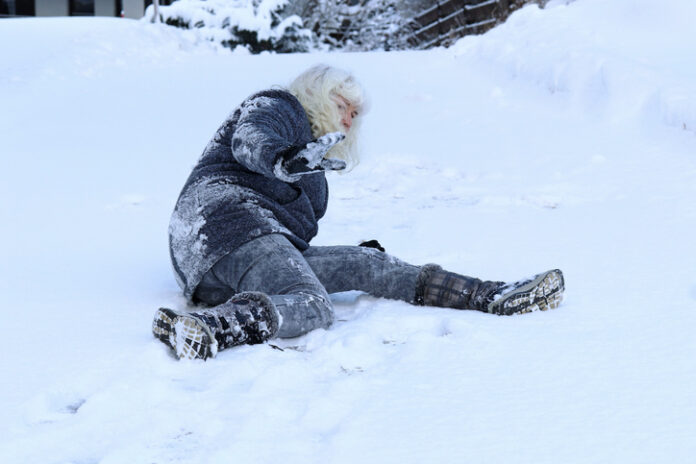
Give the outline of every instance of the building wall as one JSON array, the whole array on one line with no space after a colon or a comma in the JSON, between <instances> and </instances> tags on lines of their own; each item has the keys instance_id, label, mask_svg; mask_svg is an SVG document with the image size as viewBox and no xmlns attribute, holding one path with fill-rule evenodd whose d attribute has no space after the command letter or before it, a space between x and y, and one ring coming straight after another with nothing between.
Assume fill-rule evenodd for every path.
<instances>
[{"instance_id":1,"label":"building wall","mask_svg":"<svg viewBox=\"0 0 696 464\"><path fill-rule=\"evenodd\" d=\"M145 8L144 7L144 0L122 0L123 6L124 16L127 18L139 19L143 17Z\"/></svg>"},{"instance_id":2,"label":"building wall","mask_svg":"<svg viewBox=\"0 0 696 464\"><path fill-rule=\"evenodd\" d=\"M112 17L116 15L116 0L95 0L95 16L110 16Z\"/></svg>"},{"instance_id":3,"label":"building wall","mask_svg":"<svg viewBox=\"0 0 696 464\"><path fill-rule=\"evenodd\" d=\"M22 15L51 16L68 16L70 13L70 0L16 0L12 5L19 5L15 9L14 14ZM145 9L146 0L121 0L121 5L125 18L139 19L143 17ZM117 5L117 0L94 0L94 12L95 16L108 16L110 17L119 16L120 12L116 11ZM30 2L35 7L31 12L22 10L21 6ZM171 1L161 0L159 4L170 4Z\"/></svg>"},{"instance_id":4,"label":"building wall","mask_svg":"<svg viewBox=\"0 0 696 464\"><path fill-rule=\"evenodd\" d=\"M69 0L35 0L35 12L36 16L69 16Z\"/></svg>"}]
</instances>

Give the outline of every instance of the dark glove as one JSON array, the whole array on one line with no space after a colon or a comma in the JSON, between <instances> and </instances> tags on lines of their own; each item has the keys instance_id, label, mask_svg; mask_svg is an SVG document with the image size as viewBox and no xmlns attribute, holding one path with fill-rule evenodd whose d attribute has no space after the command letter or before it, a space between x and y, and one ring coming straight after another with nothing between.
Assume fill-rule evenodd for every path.
<instances>
[{"instance_id":1,"label":"dark glove","mask_svg":"<svg viewBox=\"0 0 696 464\"><path fill-rule=\"evenodd\" d=\"M280 159L276 164L274 171L278 178L291 182L295 182L303 175L322 170L342 170L346 168L346 163L341 160L324 158L328 151L336 144L344 139L345 135L339 132L333 132L325 135L309 143L303 148Z\"/></svg>"},{"instance_id":2,"label":"dark glove","mask_svg":"<svg viewBox=\"0 0 696 464\"><path fill-rule=\"evenodd\" d=\"M377 240L373 239L372 240L366 241L363 242L358 245L360 246L369 248L373 248L377 249L382 252L385 252L385 250Z\"/></svg>"}]
</instances>

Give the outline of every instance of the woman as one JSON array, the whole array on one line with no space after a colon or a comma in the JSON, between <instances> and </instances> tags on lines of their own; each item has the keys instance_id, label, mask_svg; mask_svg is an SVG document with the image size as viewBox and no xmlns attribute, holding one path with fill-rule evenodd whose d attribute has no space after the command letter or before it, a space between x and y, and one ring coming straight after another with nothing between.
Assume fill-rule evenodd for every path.
<instances>
[{"instance_id":1,"label":"woman","mask_svg":"<svg viewBox=\"0 0 696 464\"><path fill-rule=\"evenodd\" d=\"M374 296L406 301L414 304L477 310L506 315L558 307L565 286L560 270L547 271L523 282L509 283L485 281L448 272L436 265L413 266L385 254L379 246L309 246L327 207L328 193L325 172L355 166L357 132L365 102L362 88L348 72L322 65L306 70L286 90L276 89L262 91L247 98L217 130L184 186L172 216L169 230L171 258L179 285L190 302L207 306L191 313L160 308L153 321L153 334L173 349L180 358L209 358L219 350L237 345L261 343L275 337L296 337L318 328L328 328L334 319L330 293L359 289Z\"/></svg>"}]
</instances>

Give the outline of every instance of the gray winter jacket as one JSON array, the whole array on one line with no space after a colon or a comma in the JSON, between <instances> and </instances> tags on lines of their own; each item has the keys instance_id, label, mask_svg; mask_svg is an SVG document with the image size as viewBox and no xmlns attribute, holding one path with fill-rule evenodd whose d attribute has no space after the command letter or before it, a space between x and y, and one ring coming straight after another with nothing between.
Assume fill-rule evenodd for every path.
<instances>
[{"instance_id":1,"label":"gray winter jacket","mask_svg":"<svg viewBox=\"0 0 696 464\"><path fill-rule=\"evenodd\" d=\"M317 221L325 214L328 198L328 188L323 171L302 176L295 184L279 180L273 172L279 158L295 153L312 140L311 128L306 114L298 100L288 92L280 90L266 90L253 95L243 102L221 126L207 146L184 186L171 217L169 232L170 253L177 280L188 300L193 300L194 293L204 274L220 259L243 244L260 236L276 233L284 234L299 250L305 250L318 229Z\"/></svg>"}]
</instances>

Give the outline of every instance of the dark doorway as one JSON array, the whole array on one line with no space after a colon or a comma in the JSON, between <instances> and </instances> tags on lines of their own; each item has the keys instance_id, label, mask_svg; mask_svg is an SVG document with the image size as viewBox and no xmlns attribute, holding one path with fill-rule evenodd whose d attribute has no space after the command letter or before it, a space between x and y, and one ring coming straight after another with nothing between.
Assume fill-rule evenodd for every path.
<instances>
[{"instance_id":1,"label":"dark doorway","mask_svg":"<svg viewBox=\"0 0 696 464\"><path fill-rule=\"evenodd\" d=\"M0 0L0 15L4 16L15 15L16 11L15 7L14 0Z\"/></svg>"},{"instance_id":2,"label":"dark doorway","mask_svg":"<svg viewBox=\"0 0 696 464\"><path fill-rule=\"evenodd\" d=\"M35 0L0 0L0 16L35 16Z\"/></svg>"},{"instance_id":3,"label":"dark doorway","mask_svg":"<svg viewBox=\"0 0 696 464\"><path fill-rule=\"evenodd\" d=\"M70 0L70 5L69 14L72 16L94 16L94 0Z\"/></svg>"}]
</instances>

